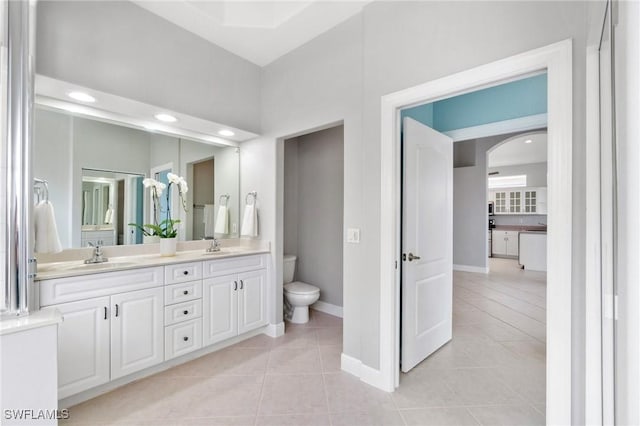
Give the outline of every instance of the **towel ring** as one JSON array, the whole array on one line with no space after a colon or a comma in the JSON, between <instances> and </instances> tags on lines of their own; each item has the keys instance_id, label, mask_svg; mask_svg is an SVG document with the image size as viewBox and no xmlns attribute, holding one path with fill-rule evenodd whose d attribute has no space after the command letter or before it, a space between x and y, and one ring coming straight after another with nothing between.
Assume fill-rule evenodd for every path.
<instances>
[{"instance_id":1,"label":"towel ring","mask_svg":"<svg viewBox=\"0 0 640 426\"><path fill-rule=\"evenodd\" d=\"M247 194L245 198L245 204L249 205L250 197L252 197L253 201L254 206L255 205L257 197L257 191L252 191L248 193Z\"/></svg>"},{"instance_id":2,"label":"towel ring","mask_svg":"<svg viewBox=\"0 0 640 426\"><path fill-rule=\"evenodd\" d=\"M43 179L35 178L34 179L34 188L36 192L36 196L38 197L38 201L40 201L40 193L41 189L44 195L44 199L43 200L48 202L49 200L49 196L48 181Z\"/></svg>"},{"instance_id":3,"label":"towel ring","mask_svg":"<svg viewBox=\"0 0 640 426\"><path fill-rule=\"evenodd\" d=\"M226 194L224 194L219 197L219 204L222 206L227 206L230 195ZM224 202L223 200L224 198Z\"/></svg>"}]
</instances>

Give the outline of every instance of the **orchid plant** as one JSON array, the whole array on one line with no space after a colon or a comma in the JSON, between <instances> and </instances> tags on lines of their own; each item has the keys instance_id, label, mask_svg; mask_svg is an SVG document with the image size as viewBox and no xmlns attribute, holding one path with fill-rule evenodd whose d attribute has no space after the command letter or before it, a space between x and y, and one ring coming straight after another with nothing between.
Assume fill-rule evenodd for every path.
<instances>
[{"instance_id":1,"label":"orchid plant","mask_svg":"<svg viewBox=\"0 0 640 426\"><path fill-rule=\"evenodd\" d=\"M172 219L171 214L170 190L173 185L177 188L182 207L187 212L186 195L188 191L188 186L186 180L182 177L172 173L167 173L169 184L167 185L152 178L147 178L142 181L145 188L150 188L152 197L153 211L153 224L148 224L140 225L133 223L128 224L139 229L147 236L157 236L161 238L175 238L179 229L175 226L180 223L180 219ZM166 210L162 211L160 204L160 198L165 192L166 202ZM164 220L160 220L163 216Z\"/></svg>"}]
</instances>

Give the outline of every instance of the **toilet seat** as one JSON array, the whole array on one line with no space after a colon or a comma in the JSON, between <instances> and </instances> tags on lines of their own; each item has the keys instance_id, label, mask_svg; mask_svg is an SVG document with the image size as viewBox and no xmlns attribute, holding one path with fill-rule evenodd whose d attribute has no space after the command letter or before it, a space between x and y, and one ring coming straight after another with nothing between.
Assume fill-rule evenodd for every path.
<instances>
[{"instance_id":1,"label":"toilet seat","mask_svg":"<svg viewBox=\"0 0 640 426\"><path fill-rule=\"evenodd\" d=\"M319 293L320 289L312 285L300 281L296 281L283 285L285 291L291 294L303 295L307 295L317 293Z\"/></svg>"}]
</instances>

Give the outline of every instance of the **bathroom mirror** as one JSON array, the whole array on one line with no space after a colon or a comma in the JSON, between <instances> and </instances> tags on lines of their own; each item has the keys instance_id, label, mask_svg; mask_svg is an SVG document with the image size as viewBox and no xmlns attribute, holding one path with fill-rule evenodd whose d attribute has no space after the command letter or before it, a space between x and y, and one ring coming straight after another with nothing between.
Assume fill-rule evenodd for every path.
<instances>
[{"instance_id":1,"label":"bathroom mirror","mask_svg":"<svg viewBox=\"0 0 640 426\"><path fill-rule=\"evenodd\" d=\"M173 193L170 200L173 217L180 219L178 238L182 240L209 238L234 238L238 236L240 200L239 193L239 148L232 146L220 146L143 130L110 120L104 121L78 113L36 104L34 124L33 176L48 181L49 199L55 208L56 222L63 248L86 247L89 242L103 241L104 245L138 244L143 242L142 233L127 223L152 224L151 194L141 183L146 176L166 181L169 171L187 179L189 190L186 195L186 212L182 208L177 196ZM215 227L220 205L226 206L227 218L224 227Z\"/></svg>"}]
</instances>

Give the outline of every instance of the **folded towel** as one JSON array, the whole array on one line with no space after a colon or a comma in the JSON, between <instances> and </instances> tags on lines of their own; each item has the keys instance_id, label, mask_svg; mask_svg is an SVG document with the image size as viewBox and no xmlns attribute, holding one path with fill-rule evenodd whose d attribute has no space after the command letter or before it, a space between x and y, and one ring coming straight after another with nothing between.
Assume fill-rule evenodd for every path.
<instances>
[{"instance_id":1,"label":"folded towel","mask_svg":"<svg viewBox=\"0 0 640 426\"><path fill-rule=\"evenodd\" d=\"M57 253L63 250L62 248L57 229L53 205L48 201L42 201L35 206L34 213L35 244L34 246L35 252L42 253Z\"/></svg>"},{"instance_id":2,"label":"folded towel","mask_svg":"<svg viewBox=\"0 0 640 426\"><path fill-rule=\"evenodd\" d=\"M215 226L214 230L216 234L229 234L229 211L227 206L222 205L218 207L217 217L215 222Z\"/></svg>"},{"instance_id":3,"label":"folded towel","mask_svg":"<svg viewBox=\"0 0 640 426\"><path fill-rule=\"evenodd\" d=\"M241 230L242 236L254 237L258 237L258 213L257 209L254 204L250 205L246 205L245 207Z\"/></svg>"},{"instance_id":4,"label":"folded towel","mask_svg":"<svg viewBox=\"0 0 640 426\"><path fill-rule=\"evenodd\" d=\"M215 208L213 204L205 204L203 210L202 222L204 225L204 237L210 237L214 236L214 231L215 223L214 218Z\"/></svg>"}]
</instances>

